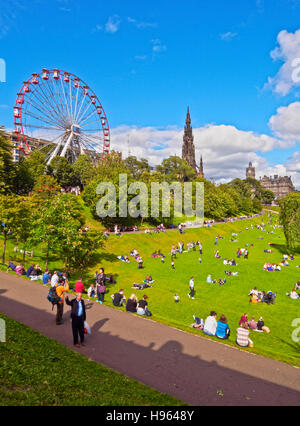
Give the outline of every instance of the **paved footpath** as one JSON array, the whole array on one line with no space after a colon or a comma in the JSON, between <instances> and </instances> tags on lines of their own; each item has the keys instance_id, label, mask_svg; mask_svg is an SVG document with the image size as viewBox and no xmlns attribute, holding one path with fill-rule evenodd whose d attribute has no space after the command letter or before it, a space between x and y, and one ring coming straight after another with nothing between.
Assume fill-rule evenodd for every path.
<instances>
[{"instance_id":1,"label":"paved footpath","mask_svg":"<svg viewBox=\"0 0 300 426\"><path fill-rule=\"evenodd\" d=\"M300 405L300 369L237 349L160 324L156 322L92 302L87 302L87 319L93 333L86 339L87 346L76 350L91 359L139 381L160 391L174 396L193 405ZM28 281L16 276L0 272L0 312L21 322L47 336L56 340L73 349L69 307L65 306L64 324L56 327L55 320L56 307L52 313L52 306L46 299L48 288L37 283Z\"/></svg>"}]
</instances>

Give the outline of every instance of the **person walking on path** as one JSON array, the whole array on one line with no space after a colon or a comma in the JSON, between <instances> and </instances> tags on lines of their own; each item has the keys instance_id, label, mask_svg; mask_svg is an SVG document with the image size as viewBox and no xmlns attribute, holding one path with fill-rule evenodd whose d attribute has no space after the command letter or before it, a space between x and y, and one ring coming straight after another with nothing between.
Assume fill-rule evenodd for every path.
<instances>
[{"instance_id":1,"label":"person walking on path","mask_svg":"<svg viewBox=\"0 0 300 426\"><path fill-rule=\"evenodd\" d=\"M70 301L67 295L66 300L67 305L71 306L72 329L73 335L73 342L75 347L80 347L80 344L78 342L78 335L79 333L81 346L85 346L84 341L84 323L86 320L86 313L85 304L81 293L77 293L76 298Z\"/></svg>"},{"instance_id":2,"label":"person walking on path","mask_svg":"<svg viewBox=\"0 0 300 426\"><path fill-rule=\"evenodd\" d=\"M57 325L61 325L62 324L62 320L64 308L64 293L68 292L69 290L69 285L67 280L64 284L62 280L58 283L56 287L56 291L57 295L60 299L57 304L57 308L56 323Z\"/></svg>"}]
</instances>

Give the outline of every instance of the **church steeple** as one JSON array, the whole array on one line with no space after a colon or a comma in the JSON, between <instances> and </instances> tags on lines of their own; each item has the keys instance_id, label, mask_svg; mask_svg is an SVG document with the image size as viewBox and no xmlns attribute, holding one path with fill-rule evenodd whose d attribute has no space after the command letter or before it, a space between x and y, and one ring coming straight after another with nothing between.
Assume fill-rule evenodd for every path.
<instances>
[{"instance_id":1,"label":"church steeple","mask_svg":"<svg viewBox=\"0 0 300 426\"><path fill-rule=\"evenodd\" d=\"M197 167L195 159L195 152L194 139L191 124L191 120L189 108L188 106L187 111L186 120L186 124L184 130L183 142L182 151L182 159L186 161L195 171L197 171Z\"/></svg>"},{"instance_id":2,"label":"church steeple","mask_svg":"<svg viewBox=\"0 0 300 426\"><path fill-rule=\"evenodd\" d=\"M203 178L204 178L203 162L203 159L201 154L200 163L198 175L198 177Z\"/></svg>"}]
</instances>

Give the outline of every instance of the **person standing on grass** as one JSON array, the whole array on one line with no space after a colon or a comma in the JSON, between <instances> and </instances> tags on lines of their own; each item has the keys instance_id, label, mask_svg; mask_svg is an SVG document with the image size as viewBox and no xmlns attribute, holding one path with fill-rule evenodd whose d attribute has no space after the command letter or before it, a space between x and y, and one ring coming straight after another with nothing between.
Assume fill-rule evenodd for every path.
<instances>
[{"instance_id":1,"label":"person standing on grass","mask_svg":"<svg viewBox=\"0 0 300 426\"><path fill-rule=\"evenodd\" d=\"M194 299L194 278L193 276L190 280L189 285L190 289L190 293L187 295L190 297L193 299Z\"/></svg>"},{"instance_id":2,"label":"person standing on grass","mask_svg":"<svg viewBox=\"0 0 300 426\"><path fill-rule=\"evenodd\" d=\"M75 292L78 293L86 293L85 288L85 287L82 281L82 277L80 277L78 281L75 284Z\"/></svg>"},{"instance_id":3,"label":"person standing on grass","mask_svg":"<svg viewBox=\"0 0 300 426\"><path fill-rule=\"evenodd\" d=\"M62 320L64 308L64 293L68 292L69 290L69 286L68 281L66 281L64 282L61 278L60 280L56 287L56 292L60 300L57 304L57 310L56 321L56 325L60 325L62 324Z\"/></svg>"},{"instance_id":4,"label":"person standing on grass","mask_svg":"<svg viewBox=\"0 0 300 426\"><path fill-rule=\"evenodd\" d=\"M171 259L171 268L174 269L175 269L175 264L173 259Z\"/></svg>"},{"instance_id":5,"label":"person standing on grass","mask_svg":"<svg viewBox=\"0 0 300 426\"><path fill-rule=\"evenodd\" d=\"M84 341L84 323L86 320L86 313L85 304L81 293L77 293L76 298L70 301L67 295L66 300L67 305L71 306L71 315L72 323L73 341L75 347L76 347L85 346ZM78 333L80 338L80 345L78 342Z\"/></svg>"}]
</instances>

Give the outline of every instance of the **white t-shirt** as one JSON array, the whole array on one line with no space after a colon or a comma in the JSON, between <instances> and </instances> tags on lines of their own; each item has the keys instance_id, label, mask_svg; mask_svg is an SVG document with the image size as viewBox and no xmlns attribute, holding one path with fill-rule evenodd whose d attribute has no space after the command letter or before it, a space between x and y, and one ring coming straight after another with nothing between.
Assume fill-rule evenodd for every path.
<instances>
[{"instance_id":1,"label":"white t-shirt","mask_svg":"<svg viewBox=\"0 0 300 426\"><path fill-rule=\"evenodd\" d=\"M214 335L215 335L217 327L217 322L215 318L216 317L210 316L206 318L204 325L204 332L208 332Z\"/></svg>"},{"instance_id":2,"label":"white t-shirt","mask_svg":"<svg viewBox=\"0 0 300 426\"><path fill-rule=\"evenodd\" d=\"M57 285L59 280L59 279L58 275L54 274L51 279L51 287L53 287Z\"/></svg>"}]
</instances>

